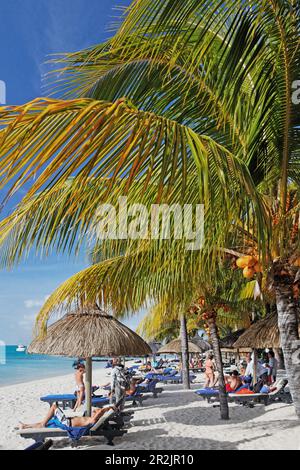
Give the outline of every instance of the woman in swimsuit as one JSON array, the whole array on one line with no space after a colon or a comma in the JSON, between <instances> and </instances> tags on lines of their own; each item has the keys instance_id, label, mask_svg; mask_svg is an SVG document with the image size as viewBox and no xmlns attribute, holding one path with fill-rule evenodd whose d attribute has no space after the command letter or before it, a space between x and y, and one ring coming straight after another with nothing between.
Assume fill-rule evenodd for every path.
<instances>
[{"instance_id":1,"label":"woman in swimsuit","mask_svg":"<svg viewBox=\"0 0 300 470\"><path fill-rule=\"evenodd\" d=\"M115 406L112 406L94 411L92 417L81 417L67 418L61 409L55 404L53 404L44 420L38 423L28 424L20 423L20 429L35 429L46 428L48 424L53 418L57 418L61 423L68 427L84 427L96 424L99 420L107 411L112 410L117 410Z\"/></svg>"},{"instance_id":2,"label":"woman in swimsuit","mask_svg":"<svg viewBox=\"0 0 300 470\"><path fill-rule=\"evenodd\" d=\"M86 372L85 366L84 364L79 362L76 366L75 378L76 384L76 392L77 400L73 411L75 411L79 409L83 402L85 397L85 389L84 376Z\"/></svg>"},{"instance_id":3,"label":"woman in swimsuit","mask_svg":"<svg viewBox=\"0 0 300 470\"><path fill-rule=\"evenodd\" d=\"M213 360L213 356L214 355L210 354L207 359L205 363L205 375L206 379L205 388L213 387L215 384L215 365Z\"/></svg>"}]
</instances>

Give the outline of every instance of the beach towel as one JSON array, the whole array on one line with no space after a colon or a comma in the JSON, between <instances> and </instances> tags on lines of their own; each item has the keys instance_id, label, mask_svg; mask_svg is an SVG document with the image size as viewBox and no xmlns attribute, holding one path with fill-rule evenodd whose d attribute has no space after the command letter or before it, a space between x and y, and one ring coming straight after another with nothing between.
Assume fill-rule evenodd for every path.
<instances>
[{"instance_id":1,"label":"beach towel","mask_svg":"<svg viewBox=\"0 0 300 470\"><path fill-rule=\"evenodd\" d=\"M49 428L57 428L67 432L69 437L73 440L77 441L81 439L81 437L87 435L89 431L92 427L92 425L91 425L84 427L69 427L60 422L58 418L55 417L49 421L46 427Z\"/></svg>"},{"instance_id":2,"label":"beach towel","mask_svg":"<svg viewBox=\"0 0 300 470\"><path fill-rule=\"evenodd\" d=\"M219 390L216 388L203 388L205 389L200 389L195 391L195 393L201 396L205 397L218 396L219 394Z\"/></svg>"},{"instance_id":3,"label":"beach towel","mask_svg":"<svg viewBox=\"0 0 300 470\"><path fill-rule=\"evenodd\" d=\"M256 393L246 388L243 388L235 392L236 395L251 395Z\"/></svg>"}]
</instances>

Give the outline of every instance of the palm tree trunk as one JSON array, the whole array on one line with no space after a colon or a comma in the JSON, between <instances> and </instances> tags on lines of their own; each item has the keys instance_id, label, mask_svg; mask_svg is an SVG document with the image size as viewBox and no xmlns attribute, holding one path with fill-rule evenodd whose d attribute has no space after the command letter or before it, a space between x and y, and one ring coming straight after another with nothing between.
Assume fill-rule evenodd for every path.
<instances>
[{"instance_id":1,"label":"palm tree trunk","mask_svg":"<svg viewBox=\"0 0 300 470\"><path fill-rule=\"evenodd\" d=\"M225 420L229 420L229 410L225 382L223 371L223 364L220 346L217 327L215 320L211 320L208 322L209 326L211 339L218 373L219 389L220 409L221 415L221 419Z\"/></svg>"},{"instance_id":2,"label":"palm tree trunk","mask_svg":"<svg viewBox=\"0 0 300 470\"><path fill-rule=\"evenodd\" d=\"M285 369L284 359L283 354L282 348L274 348L274 353L278 363L278 369L282 370Z\"/></svg>"},{"instance_id":3,"label":"palm tree trunk","mask_svg":"<svg viewBox=\"0 0 300 470\"><path fill-rule=\"evenodd\" d=\"M297 416L300 418L300 346L298 328L298 301L294 299L293 292L293 286L291 282L287 282L287 277L277 276L277 280L275 277L276 302L278 314L278 323L286 371L290 389L294 404Z\"/></svg>"},{"instance_id":4,"label":"palm tree trunk","mask_svg":"<svg viewBox=\"0 0 300 470\"><path fill-rule=\"evenodd\" d=\"M188 339L186 322L186 318L183 314L180 319L181 328L180 329L181 340L182 356L182 380L184 389L190 389L189 363Z\"/></svg>"}]
</instances>

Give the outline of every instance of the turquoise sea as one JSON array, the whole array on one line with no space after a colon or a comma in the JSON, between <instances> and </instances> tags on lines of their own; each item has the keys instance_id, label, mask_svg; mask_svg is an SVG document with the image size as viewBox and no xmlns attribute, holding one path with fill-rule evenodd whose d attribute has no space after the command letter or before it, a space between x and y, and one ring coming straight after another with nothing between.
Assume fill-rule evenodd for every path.
<instances>
[{"instance_id":1,"label":"turquoise sea","mask_svg":"<svg viewBox=\"0 0 300 470\"><path fill-rule=\"evenodd\" d=\"M13 345L11 346L1 346L0 357L0 387L52 377L70 374L73 372L72 365L75 359L62 357L30 355L25 352L16 352L17 346ZM95 368L104 368L107 362L99 362L94 365ZM6 357L4 362L4 351Z\"/></svg>"}]
</instances>

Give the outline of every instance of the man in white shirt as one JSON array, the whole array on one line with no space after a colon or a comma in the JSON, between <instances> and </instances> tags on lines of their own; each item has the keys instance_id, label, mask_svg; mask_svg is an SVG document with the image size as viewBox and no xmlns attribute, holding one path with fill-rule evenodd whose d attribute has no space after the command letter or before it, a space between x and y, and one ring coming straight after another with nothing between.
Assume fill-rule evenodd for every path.
<instances>
[{"instance_id":1,"label":"man in white shirt","mask_svg":"<svg viewBox=\"0 0 300 470\"><path fill-rule=\"evenodd\" d=\"M256 369L257 377L258 379L262 377L266 374L268 373L268 371L261 363L257 361L256 365ZM252 353L251 360L248 364L245 372L245 376L249 376L253 377L254 369L254 358Z\"/></svg>"}]
</instances>

